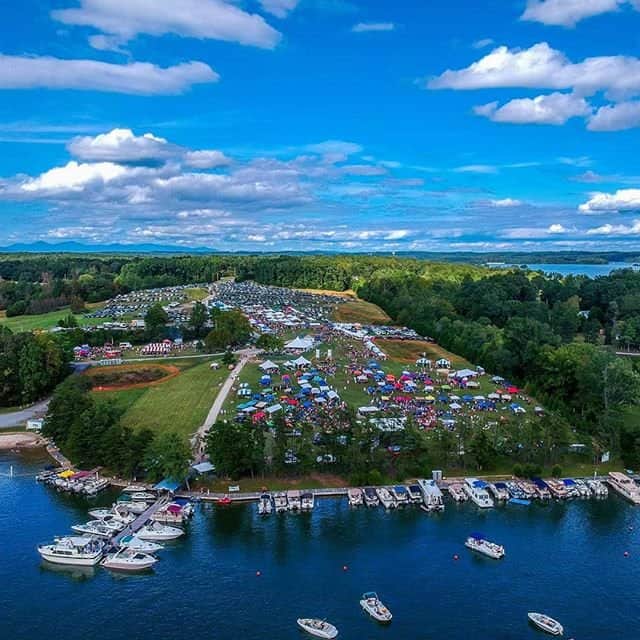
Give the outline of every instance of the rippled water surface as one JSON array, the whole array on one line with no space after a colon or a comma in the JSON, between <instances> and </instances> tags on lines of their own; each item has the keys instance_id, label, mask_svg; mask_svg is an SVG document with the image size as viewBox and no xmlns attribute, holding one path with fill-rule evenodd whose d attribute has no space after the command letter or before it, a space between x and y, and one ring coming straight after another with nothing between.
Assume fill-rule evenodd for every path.
<instances>
[{"instance_id":1,"label":"rippled water surface","mask_svg":"<svg viewBox=\"0 0 640 640\"><path fill-rule=\"evenodd\" d=\"M448 505L444 514L430 516L414 508L386 514L383 510L350 510L345 500L321 500L312 514L259 517L254 506L199 507L185 539L165 549L154 573L142 577L117 576L104 570L53 570L43 567L34 546L66 532L72 524L87 520L88 506L110 502L110 495L93 501L62 495L36 483L32 476L43 464L0 455L0 471L6 472L12 462L18 477L0 479L0 638L76 640L99 639L302 639L294 620L300 616L324 616L339 628L341 638L364 639L521 640L546 637L527 625L526 611L545 611L565 624L565 637L580 640L640 638L640 518L637 510L617 498L557 505L524 507L509 506L481 513L471 505ZM499 563L473 555L462 546L467 534L478 530L506 547L507 557ZM364 590L376 590L395 615L390 627L380 627L361 612L357 601Z\"/></svg>"}]
</instances>

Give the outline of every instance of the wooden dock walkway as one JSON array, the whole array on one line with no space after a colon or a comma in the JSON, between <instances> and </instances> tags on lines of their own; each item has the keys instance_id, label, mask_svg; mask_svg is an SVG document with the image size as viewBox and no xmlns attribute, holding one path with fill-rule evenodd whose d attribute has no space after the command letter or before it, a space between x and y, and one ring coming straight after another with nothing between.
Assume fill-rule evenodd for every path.
<instances>
[{"instance_id":1,"label":"wooden dock walkway","mask_svg":"<svg viewBox=\"0 0 640 640\"><path fill-rule=\"evenodd\" d=\"M118 547L123 538L129 535L135 535L151 518L155 513L169 502L168 497L160 497L131 523L126 528L111 539L111 545L114 547Z\"/></svg>"},{"instance_id":2,"label":"wooden dock walkway","mask_svg":"<svg viewBox=\"0 0 640 640\"><path fill-rule=\"evenodd\" d=\"M176 497L185 498L207 502L215 502L227 495L233 502L245 502L258 501L263 492L250 492L212 493L190 492L177 492ZM316 498L346 496L348 492L348 488L329 488L307 489L300 489L302 493L309 492L313 493ZM277 493L277 491L270 490L266 493ZM291 487L291 489L298 489L298 487Z\"/></svg>"}]
</instances>

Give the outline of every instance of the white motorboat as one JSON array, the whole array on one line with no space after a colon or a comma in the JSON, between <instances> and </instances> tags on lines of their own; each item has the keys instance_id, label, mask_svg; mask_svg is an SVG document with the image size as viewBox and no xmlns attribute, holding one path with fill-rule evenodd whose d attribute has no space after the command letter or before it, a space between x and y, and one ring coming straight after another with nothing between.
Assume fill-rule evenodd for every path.
<instances>
[{"instance_id":1,"label":"white motorboat","mask_svg":"<svg viewBox=\"0 0 640 640\"><path fill-rule=\"evenodd\" d=\"M84 524L72 525L72 530L78 533L105 538L111 538L124 528L124 524L120 529L116 529L113 523L106 523L100 520L94 520Z\"/></svg>"},{"instance_id":2,"label":"white motorboat","mask_svg":"<svg viewBox=\"0 0 640 640\"><path fill-rule=\"evenodd\" d=\"M147 492L140 492L131 494L131 498L133 501L152 502L156 501L156 497L154 494Z\"/></svg>"},{"instance_id":3,"label":"white motorboat","mask_svg":"<svg viewBox=\"0 0 640 640\"><path fill-rule=\"evenodd\" d=\"M505 555L504 547L495 543L489 541L485 539L479 534L473 534L468 537L465 543L466 547L474 551L482 554L493 559L502 559Z\"/></svg>"},{"instance_id":4,"label":"white motorboat","mask_svg":"<svg viewBox=\"0 0 640 640\"><path fill-rule=\"evenodd\" d=\"M426 512L437 511L443 511L445 507L442 493L436 482L433 480L418 479L418 485L422 494L423 503L422 507Z\"/></svg>"},{"instance_id":5,"label":"white motorboat","mask_svg":"<svg viewBox=\"0 0 640 640\"><path fill-rule=\"evenodd\" d=\"M286 494L283 492L276 492L274 495L274 499L275 509L276 513L280 513L288 511L289 507Z\"/></svg>"},{"instance_id":6,"label":"white motorboat","mask_svg":"<svg viewBox=\"0 0 640 640\"><path fill-rule=\"evenodd\" d=\"M597 498L603 498L608 496L608 488L604 483L597 479L590 479L586 481L589 487L593 493Z\"/></svg>"},{"instance_id":7,"label":"white motorboat","mask_svg":"<svg viewBox=\"0 0 640 640\"><path fill-rule=\"evenodd\" d=\"M336 627L324 620L318 619L309 619L299 618L297 621L298 626L303 630L313 636L326 639L332 639L337 637L338 631Z\"/></svg>"},{"instance_id":8,"label":"white motorboat","mask_svg":"<svg viewBox=\"0 0 640 640\"><path fill-rule=\"evenodd\" d=\"M116 507L137 515L141 514L148 509L148 505L145 501L132 501L128 499L126 500L122 499L118 499L116 503Z\"/></svg>"},{"instance_id":9,"label":"white motorboat","mask_svg":"<svg viewBox=\"0 0 640 640\"><path fill-rule=\"evenodd\" d=\"M413 504L418 504L422 502L422 496L420 486L417 484L412 484L407 486L407 490L409 498L409 501Z\"/></svg>"},{"instance_id":10,"label":"white motorboat","mask_svg":"<svg viewBox=\"0 0 640 640\"><path fill-rule=\"evenodd\" d=\"M91 537L79 536L59 537L51 544L39 545L37 549L42 558L52 563L65 565L92 566L98 564L103 557L104 549L104 542Z\"/></svg>"},{"instance_id":11,"label":"white motorboat","mask_svg":"<svg viewBox=\"0 0 640 640\"><path fill-rule=\"evenodd\" d=\"M271 495L267 493L263 493L260 497L258 504L258 513L261 515L268 515L272 513L273 507Z\"/></svg>"},{"instance_id":12,"label":"white motorboat","mask_svg":"<svg viewBox=\"0 0 640 640\"><path fill-rule=\"evenodd\" d=\"M116 508L110 509L94 509L89 511L89 515L94 518L103 522L118 521L126 525L131 524L135 519L135 515L127 512L123 509Z\"/></svg>"},{"instance_id":13,"label":"white motorboat","mask_svg":"<svg viewBox=\"0 0 640 640\"><path fill-rule=\"evenodd\" d=\"M312 511L315 505L315 500L313 492L308 491L301 494L301 509L304 511Z\"/></svg>"},{"instance_id":14,"label":"white motorboat","mask_svg":"<svg viewBox=\"0 0 640 640\"><path fill-rule=\"evenodd\" d=\"M494 503L487 490L487 484L485 481L474 478L465 478L465 483L462 485L464 490L472 501L480 508L490 508L494 506Z\"/></svg>"},{"instance_id":15,"label":"white motorboat","mask_svg":"<svg viewBox=\"0 0 640 640\"><path fill-rule=\"evenodd\" d=\"M161 545L148 540L139 539L136 535L129 535L124 537L120 541L120 546L145 553L155 553L165 548Z\"/></svg>"},{"instance_id":16,"label":"white motorboat","mask_svg":"<svg viewBox=\"0 0 640 640\"><path fill-rule=\"evenodd\" d=\"M129 485L123 489L123 492L128 493L143 493L147 491L147 488L143 485Z\"/></svg>"},{"instance_id":17,"label":"white motorboat","mask_svg":"<svg viewBox=\"0 0 640 640\"><path fill-rule=\"evenodd\" d=\"M300 510L301 506L301 494L300 490L289 490L286 492L286 496L290 511L296 511Z\"/></svg>"},{"instance_id":18,"label":"white motorboat","mask_svg":"<svg viewBox=\"0 0 640 640\"><path fill-rule=\"evenodd\" d=\"M352 488L348 490L348 501L350 506L359 506L363 504L363 493L361 489L357 488Z\"/></svg>"},{"instance_id":19,"label":"white motorboat","mask_svg":"<svg viewBox=\"0 0 640 640\"><path fill-rule=\"evenodd\" d=\"M552 635L561 636L564 630L562 625L556 620L542 613L530 612L528 614L529 620L538 628Z\"/></svg>"},{"instance_id":20,"label":"white motorboat","mask_svg":"<svg viewBox=\"0 0 640 640\"><path fill-rule=\"evenodd\" d=\"M145 526L136 533L136 535L139 539L146 540L155 540L159 541L175 539L185 534L183 530L176 527L155 523L145 525Z\"/></svg>"},{"instance_id":21,"label":"white motorboat","mask_svg":"<svg viewBox=\"0 0 640 640\"><path fill-rule=\"evenodd\" d=\"M106 555L101 564L108 569L120 571L135 572L148 570L154 566L158 559L153 556L146 553L125 547L115 552Z\"/></svg>"},{"instance_id":22,"label":"white motorboat","mask_svg":"<svg viewBox=\"0 0 640 640\"><path fill-rule=\"evenodd\" d=\"M456 502L463 502L467 501L469 497L463 488L462 484L458 483L453 483L447 486L450 495L452 499Z\"/></svg>"},{"instance_id":23,"label":"white motorboat","mask_svg":"<svg viewBox=\"0 0 640 640\"><path fill-rule=\"evenodd\" d=\"M380 503L376 490L372 487L364 487L363 492L364 502L367 507L377 507Z\"/></svg>"},{"instance_id":24,"label":"white motorboat","mask_svg":"<svg viewBox=\"0 0 640 640\"><path fill-rule=\"evenodd\" d=\"M406 487L402 485L397 485L392 487L390 491L398 507L399 506L404 506L410 503L409 494Z\"/></svg>"},{"instance_id":25,"label":"white motorboat","mask_svg":"<svg viewBox=\"0 0 640 640\"><path fill-rule=\"evenodd\" d=\"M388 608L382 603L375 592L366 592L361 596L360 604L364 611L379 622L386 623L390 622L392 619L392 615Z\"/></svg>"},{"instance_id":26,"label":"white motorboat","mask_svg":"<svg viewBox=\"0 0 640 640\"><path fill-rule=\"evenodd\" d=\"M387 509L395 508L396 503L393 497L389 491L384 487L377 487L376 492L381 504Z\"/></svg>"}]
</instances>

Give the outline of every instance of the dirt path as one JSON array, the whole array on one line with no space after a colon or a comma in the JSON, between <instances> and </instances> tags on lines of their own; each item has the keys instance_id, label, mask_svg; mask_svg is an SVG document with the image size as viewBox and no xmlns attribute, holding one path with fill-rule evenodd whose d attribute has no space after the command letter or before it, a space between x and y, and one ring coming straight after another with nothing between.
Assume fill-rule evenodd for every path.
<instances>
[{"instance_id":1,"label":"dirt path","mask_svg":"<svg viewBox=\"0 0 640 640\"><path fill-rule=\"evenodd\" d=\"M209 430L216 421L229 393L246 363L260 352L255 349L248 349L241 352L235 352L239 357L238 361L223 384L218 393L204 422L196 433L193 439L194 452L196 459L200 458L203 452L202 448Z\"/></svg>"}]
</instances>

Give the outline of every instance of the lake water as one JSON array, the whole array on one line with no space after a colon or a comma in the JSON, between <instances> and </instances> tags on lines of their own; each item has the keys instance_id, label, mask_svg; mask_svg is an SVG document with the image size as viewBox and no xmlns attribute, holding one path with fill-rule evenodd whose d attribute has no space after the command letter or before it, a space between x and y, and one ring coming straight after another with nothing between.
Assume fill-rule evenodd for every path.
<instances>
[{"instance_id":1,"label":"lake water","mask_svg":"<svg viewBox=\"0 0 640 640\"><path fill-rule=\"evenodd\" d=\"M448 640L526 640L546 637L527 625L526 611L539 610L558 618L565 626L565 637L586 640L640 637L638 586L640 578L640 512L617 498L528 507L507 506L481 513L471 505L448 505L444 514L428 515L415 509L393 512L349 508L344 500L319 500L313 514L258 517L254 506L199 507L184 540L164 549L154 574L136 577L120 577L101 569L88 572L44 569L35 550L36 544L69 531L70 525L86 520L89 505L109 503L109 495L93 501L59 494L36 483L31 475L12 478L0 477L0 638L33 640L46 637L68 640L127 639L303 640L294 623L297 616L322 616L336 624L343 639ZM498 562L474 556L462 546L467 534L476 530L505 545L508 557ZM395 615L390 627L380 627L360 611L358 600L364 590L376 590ZM0 455L0 471L6 472L12 462L18 474L33 474L42 463L19 461L8 455Z\"/></svg>"},{"instance_id":2,"label":"lake water","mask_svg":"<svg viewBox=\"0 0 640 640\"><path fill-rule=\"evenodd\" d=\"M527 267L532 270L541 270L547 273L558 273L564 276L569 275L584 275L592 278L607 275L617 269L631 268L632 263L621 263L613 262L611 263L594 265L592 264L531 264L527 263Z\"/></svg>"}]
</instances>

